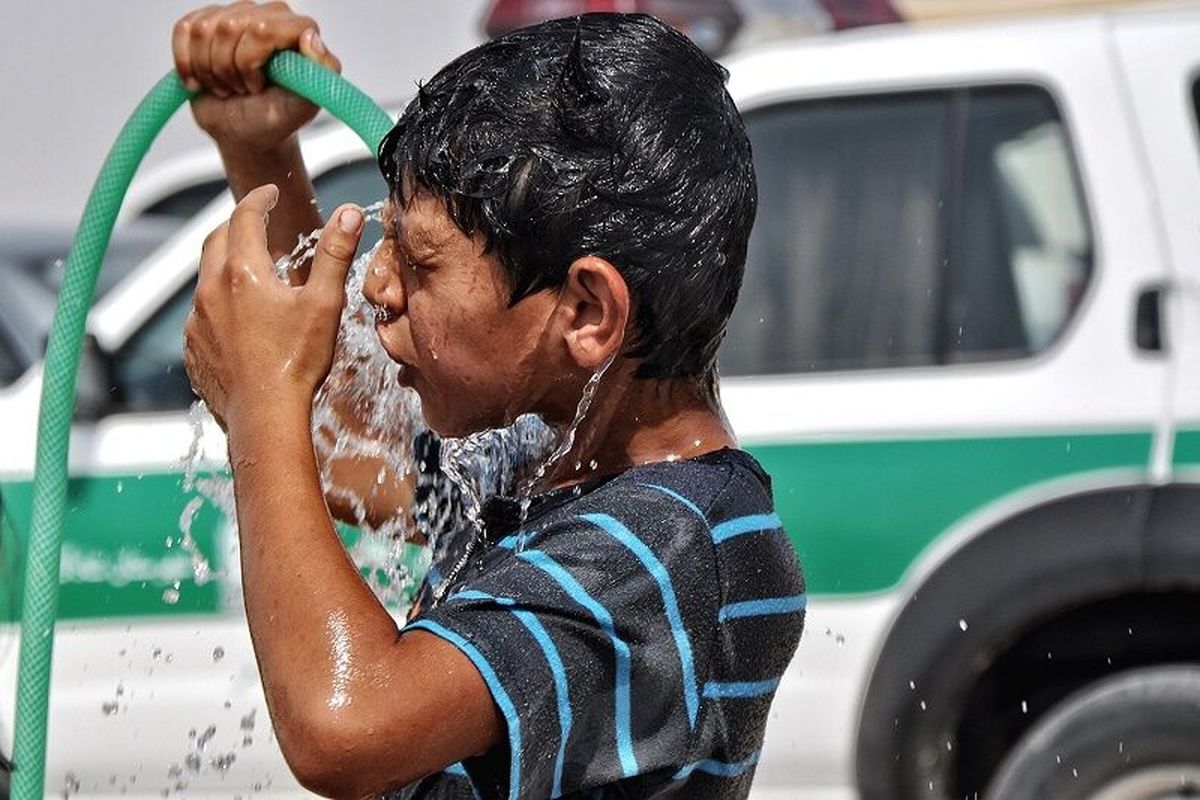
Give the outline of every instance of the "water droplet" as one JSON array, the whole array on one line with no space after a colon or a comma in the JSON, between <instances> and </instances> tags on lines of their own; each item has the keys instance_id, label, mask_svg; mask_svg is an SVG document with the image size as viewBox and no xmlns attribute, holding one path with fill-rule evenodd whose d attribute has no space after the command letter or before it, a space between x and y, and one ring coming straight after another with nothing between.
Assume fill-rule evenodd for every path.
<instances>
[{"instance_id":1,"label":"water droplet","mask_svg":"<svg viewBox=\"0 0 1200 800\"><path fill-rule=\"evenodd\" d=\"M103 702L101 707L102 713L106 716L111 716L117 713L119 707L118 702L114 700L115 701L107 701Z\"/></svg>"},{"instance_id":2,"label":"water droplet","mask_svg":"<svg viewBox=\"0 0 1200 800\"><path fill-rule=\"evenodd\" d=\"M210 724L205 730L197 739L197 747L204 750L215 735L217 730L216 726Z\"/></svg>"},{"instance_id":3,"label":"water droplet","mask_svg":"<svg viewBox=\"0 0 1200 800\"><path fill-rule=\"evenodd\" d=\"M240 729L244 731L252 731L255 727L257 709L253 709L247 714L242 717L240 721Z\"/></svg>"},{"instance_id":4,"label":"water droplet","mask_svg":"<svg viewBox=\"0 0 1200 800\"><path fill-rule=\"evenodd\" d=\"M910 680L908 685L909 685L910 690L915 690L915 681L911 680Z\"/></svg>"},{"instance_id":5,"label":"water droplet","mask_svg":"<svg viewBox=\"0 0 1200 800\"><path fill-rule=\"evenodd\" d=\"M202 764L201 758L199 753L193 752L186 755L185 760L185 767L191 772L196 773L200 771Z\"/></svg>"},{"instance_id":6,"label":"water droplet","mask_svg":"<svg viewBox=\"0 0 1200 800\"><path fill-rule=\"evenodd\" d=\"M123 493L123 481L117 481L115 489L117 494Z\"/></svg>"},{"instance_id":7,"label":"water droplet","mask_svg":"<svg viewBox=\"0 0 1200 800\"><path fill-rule=\"evenodd\" d=\"M968 624L965 619L960 619L958 623L961 630L965 632L968 628Z\"/></svg>"},{"instance_id":8,"label":"water droplet","mask_svg":"<svg viewBox=\"0 0 1200 800\"><path fill-rule=\"evenodd\" d=\"M1028 714L1028 705L1026 700L1021 700L1021 710L1023 714Z\"/></svg>"},{"instance_id":9,"label":"water droplet","mask_svg":"<svg viewBox=\"0 0 1200 800\"><path fill-rule=\"evenodd\" d=\"M223 773L228 771L237 758L236 753L231 752L213 757L210 761L211 766L218 771Z\"/></svg>"},{"instance_id":10,"label":"water droplet","mask_svg":"<svg viewBox=\"0 0 1200 800\"><path fill-rule=\"evenodd\" d=\"M927 709L927 705L926 701L922 700L923 701L920 701L919 705L922 711L928 710Z\"/></svg>"},{"instance_id":11,"label":"water droplet","mask_svg":"<svg viewBox=\"0 0 1200 800\"><path fill-rule=\"evenodd\" d=\"M212 652L212 659L214 662L218 662L224 658L225 654L225 649L221 646L216 646Z\"/></svg>"},{"instance_id":12,"label":"water droplet","mask_svg":"<svg viewBox=\"0 0 1200 800\"><path fill-rule=\"evenodd\" d=\"M169 605L174 605L180 600L180 593L178 589L172 587L163 591L162 596L162 601Z\"/></svg>"}]
</instances>

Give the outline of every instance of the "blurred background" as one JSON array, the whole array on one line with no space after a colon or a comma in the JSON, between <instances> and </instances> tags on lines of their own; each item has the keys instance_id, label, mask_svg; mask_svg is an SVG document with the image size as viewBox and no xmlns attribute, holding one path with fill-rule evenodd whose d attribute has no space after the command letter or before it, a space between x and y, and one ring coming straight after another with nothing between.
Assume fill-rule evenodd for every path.
<instances>
[{"instance_id":1,"label":"blurred background","mask_svg":"<svg viewBox=\"0 0 1200 800\"><path fill-rule=\"evenodd\" d=\"M720 355L723 400L741 441L772 474L777 508L806 568L809 593L805 639L777 694L752 796L756 800L952 800L1159 800L1200 796L1200 117L1200 3L1183 0L479 0L371 3L293 2L318 20L347 77L394 114L441 64L489 36L546 18L588 11L648 11L677 26L725 64L754 149L760 201L741 296ZM179 351L201 241L232 209L217 157L183 110L160 136L129 192L89 317L76 411L50 729L47 795L228 797L301 796L273 741L240 605L236 532L206 481L219 473L225 442L211 421L195 414ZM103 157L137 101L170 67L170 28L193 3L136 1L3 5L0 91L8 123L0 129L0 627L0 797L11 744L23 554L27 540L42 352L70 238ZM302 142L321 206L380 200L387 191L362 143L324 114ZM347 547L371 550L370 537L346 529ZM420 571L423 555L414 546L405 569Z\"/></svg>"}]
</instances>

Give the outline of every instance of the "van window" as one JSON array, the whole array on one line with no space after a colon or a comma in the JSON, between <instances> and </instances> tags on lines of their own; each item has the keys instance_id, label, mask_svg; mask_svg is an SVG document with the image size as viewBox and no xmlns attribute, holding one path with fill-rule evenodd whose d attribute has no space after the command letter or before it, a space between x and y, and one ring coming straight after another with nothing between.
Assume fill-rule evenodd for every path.
<instances>
[{"instance_id":1,"label":"van window","mask_svg":"<svg viewBox=\"0 0 1200 800\"><path fill-rule=\"evenodd\" d=\"M17 355L15 349L5 338L2 332L0 332L0 388L8 386L21 376L24 370L23 365Z\"/></svg>"},{"instance_id":2,"label":"van window","mask_svg":"<svg viewBox=\"0 0 1200 800\"><path fill-rule=\"evenodd\" d=\"M1192 84L1192 92L1193 110L1195 114L1198 137L1200 140L1200 76Z\"/></svg>"},{"instance_id":3,"label":"van window","mask_svg":"<svg viewBox=\"0 0 1200 800\"><path fill-rule=\"evenodd\" d=\"M746 120L755 155L760 198L742 292L721 355L722 375L742 375L923 366L1022 358L1049 347L1067 324L1090 274L1091 246L1085 211L1066 133L1051 97L1039 87L1017 86L879 95L789 103L748 112Z\"/></svg>"},{"instance_id":4,"label":"van window","mask_svg":"<svg viewBox=\"0 0 1200 800\"><path fill-rule=\"evenodd\" d=\"M195 398L182 363L183 326L190 311L195 285L194 280L155 313L153 317L127 341L112 358L113 412L142 412L186 409ZM319 205L327 213L346 201L367 204L386 197L387 188L374 161L368 158L334 168L317 177L314 182ZM364 232L359 250L364 250L378 241L382 234L374 220Z\"/></svg>"},{"instance_id":5,"label":"van window","mask_svg":"<svg viewBox=\"0 0 1200 800\"><path fill-rule=\"evenodd\" d=\"M113 412L144 412L188 409L195 397L182 362L183 328L190 310L196 283L194 279L162 306L113 356L111 366Z\"/></svg>"}]
</instances>

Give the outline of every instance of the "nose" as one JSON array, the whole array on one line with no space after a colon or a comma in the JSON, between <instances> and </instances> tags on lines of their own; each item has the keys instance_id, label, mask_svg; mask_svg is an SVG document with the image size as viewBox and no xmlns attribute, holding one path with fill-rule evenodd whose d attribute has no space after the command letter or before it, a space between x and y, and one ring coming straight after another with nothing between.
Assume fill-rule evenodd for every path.
<instances>
[{"instance_id":1,"label":"nose","mask_svg":"<svg viewBox=\"0 0 1200 800\"><path fill-rule=\"evenodd\" d=\"M375 308L377 313L384 311L391 317L399 317L407 312L407 297L403 282L396 267L396 256L393 245L385 241L377 250L366 270L362 289L362 293L367 302Z\"/></svg>"}]
</instances>

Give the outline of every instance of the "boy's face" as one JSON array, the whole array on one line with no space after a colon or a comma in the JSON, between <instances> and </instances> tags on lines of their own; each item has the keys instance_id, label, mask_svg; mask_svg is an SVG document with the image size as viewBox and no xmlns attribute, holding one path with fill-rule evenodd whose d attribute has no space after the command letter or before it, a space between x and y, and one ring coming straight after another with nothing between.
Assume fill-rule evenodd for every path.
<instances>
[{"instance_id":1,"label":"boy's face","mask_svg":"<svg viewBox=\"0 0 1200 800\"><path fill-rule=\"evenodd\" d=\"M485 254L482 237L468 237L455 225L441 201L421 191L405 209L391 202L383 215L384 238L368 270L363 287L364 297L376 308L376 329L387 355L402 365L400 381L418 392L427 424L441 435L456 436L507 424L520 413L534 411L562 368L555 346L552 319L557 299L552 291L537 292L508 308L509 290L503 267L495 253Z\"/></svg>"}]
</instances>

